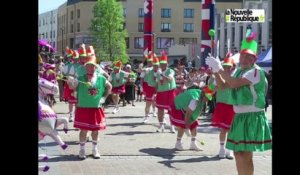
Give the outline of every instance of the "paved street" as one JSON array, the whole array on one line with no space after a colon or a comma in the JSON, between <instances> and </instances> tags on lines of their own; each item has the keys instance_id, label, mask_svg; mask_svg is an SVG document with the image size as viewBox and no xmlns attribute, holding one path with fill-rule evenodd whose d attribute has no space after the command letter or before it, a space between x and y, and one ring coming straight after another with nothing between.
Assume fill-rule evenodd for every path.
<instances>
[{"instance_id":1,"label":"paved street","mask_svg":"<svg viewBox=\"0 0 300 175\"><path fill-rule=\"evenodd\" d=\"M226 159L220 160L217 156L219 148L218 129L210 127L210 118L205 116L201 116L200 126L198 128L198 134L197 139L206 143L202 147L204 151L197 152L188 150L184 151L175 151L174 147L176 139L176 134L170 133L169 128L163 133L155 133L158 126L157 118L152 117L148 124L142 124L145 102L136 102L136 106L127 105L126 107L121 107L120 113L112 114L113 107L105 110L107 121L107 129L100 133L100 143L98 147L101 155L101 159L94 159L90 156L85 160L78 159L79 144L78 146L79 131L73 128L73 122L69 124L70 131L66 134L62 131L62 126L59 127L59 132L62 138L69 146L65 151L63 150L54 142L48 137L45 141L41 141L39 145L39 153L47 153L50 157L47 164L51 167L48 173L39 172L40 174L63 175L138 175L142 174L161 175L167 175L171 174L186 175L200 174L207 175L238 175L235 166L235 161ZM255 175L267 175L272 174L272 151L254 153ZM68 107L66 103L58 102L54 108L60 117L64 116L68 117L67 111ZM188 149L190 142L190 138L185 135L183 138L184 148ZM88 155L92 153L92 142L86 143L86 152ZM271 116L272 106L270 106L267 113L270 124L272 123ZM47 162L39 162L40 166Z\"/></svg>"}]
</instances>

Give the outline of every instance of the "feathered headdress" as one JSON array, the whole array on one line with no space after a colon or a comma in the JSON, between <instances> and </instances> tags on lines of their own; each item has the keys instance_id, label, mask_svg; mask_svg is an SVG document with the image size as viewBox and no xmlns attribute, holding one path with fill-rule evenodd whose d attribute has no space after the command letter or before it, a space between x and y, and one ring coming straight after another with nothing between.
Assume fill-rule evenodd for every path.
<instances>
[{"instance_id":1,"label":"feathered headdress","mask_svg":"<svg viewBox=\"0 0 300 175\"><path fill-rule=\"evenodd\" d=\"M257 42L253 39L256 37L256 33L252 31L252 28L250 24L248 27L247 25L246 36L246 40L245 38L242 42L241 49L241 53L245 53L250 54L256 57L257 57Z\"/></svg>"}]
</instances>

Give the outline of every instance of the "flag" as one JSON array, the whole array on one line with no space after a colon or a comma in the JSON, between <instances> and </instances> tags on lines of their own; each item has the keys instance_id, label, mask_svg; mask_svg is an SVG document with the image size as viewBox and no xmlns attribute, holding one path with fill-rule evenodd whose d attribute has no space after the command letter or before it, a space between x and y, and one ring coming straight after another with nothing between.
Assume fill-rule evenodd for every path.
<instances>
[{"instance_id":1,"label":"flag","mask_svg":"<svg viewBox=\"0 0 300 175\"><path fill-rule=\"evenodd\" d=\"M206 58L208 55L208 53L211 53L211 49L212 45L214 48L215 43L213 42L211 42L211 38L208 33L210 29L214 29L214 25L215 9L215 0L202 0L202 20L201 41L201 46L202 58ZM202 61L201 65L206 65L205 63L205 59L202 59ZM203 49L203 53L202 51Z\"/></svg>"}]
</instances>

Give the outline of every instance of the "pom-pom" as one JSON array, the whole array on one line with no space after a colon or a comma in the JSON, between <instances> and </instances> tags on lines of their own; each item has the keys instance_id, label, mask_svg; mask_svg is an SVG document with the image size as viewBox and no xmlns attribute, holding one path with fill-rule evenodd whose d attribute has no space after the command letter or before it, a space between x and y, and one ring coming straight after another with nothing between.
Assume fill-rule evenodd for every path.
<instances>
[{"instance_id":1,"label":"pom-pom","mask_svg":"<svg viewBox=\"0 0 300 175\"><path fill-rule=\"evenodd\" d=\"M215 30L214 29L210 29L208 33L210 37L213 37L215 34Z\"/></svg>"}]
</instances>

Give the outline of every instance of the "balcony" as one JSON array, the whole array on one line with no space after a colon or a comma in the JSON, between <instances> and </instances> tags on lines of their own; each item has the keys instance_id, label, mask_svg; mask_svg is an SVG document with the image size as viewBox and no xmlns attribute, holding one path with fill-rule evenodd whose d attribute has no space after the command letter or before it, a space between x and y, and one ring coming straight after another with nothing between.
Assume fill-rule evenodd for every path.
<instances>
[{"instance_id":1,"label":"balcony","mask_svg":"<svg viewBox=\"0 0 300 175\"><path fill-rule=\"evenodd\" d=\"M161 29L161 32L171 32L171 29Z\"/></svg>"}]
</instances>

